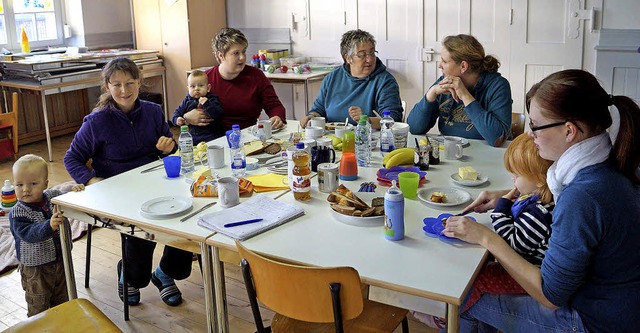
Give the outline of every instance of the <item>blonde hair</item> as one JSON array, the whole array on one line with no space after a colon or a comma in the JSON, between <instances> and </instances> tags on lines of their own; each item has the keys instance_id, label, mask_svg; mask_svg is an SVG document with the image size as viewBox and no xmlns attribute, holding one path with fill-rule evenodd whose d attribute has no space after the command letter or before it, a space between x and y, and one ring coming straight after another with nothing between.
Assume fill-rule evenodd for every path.
<instances>
[{"instance_id":1,"label":"blonde hair","mask_svg":"<svg viewBox=\"0 0 640 333\"><path fill-rule=\"evenodd\" d=\"M203 77L208 79L207 75L203 71L196 69L194 71L193 69L189 75L189 77L194 78Z\"/></svg>"},{"instance_id":2,"label":"blonde hair","mask_svg":"<svg viewBox=\"0 0 640 333\"><path fill-rule=\"evenodd\" d=\"M232 45L238 44L243 46L244 48L248 48L248 41L243 33L239 30L232 28L222 28L218 33L212 40L212 50L217 60L219 60L217 57L217 51L221 52L223 55L227 53Z\"/></svg>"},{"instance_id":3,"label":"blonde hair","mask_svg":"<svg viewBox=\"0 0 640 333\"><path fill-rule=\"evenodd\" d=\"M540 201L546 204L552 202L553 197L546 180L547 171L553 162L545 159L541 158L534 143L534 139L525 132L514 139L508 146L504 155L504 162L506 170L511 173L515 174L542 185L536 192Z\"/></svg>"},{"instance_id":4,"label":"blonde hair","mask_svg":"<svg viewBox=\"0 0 640 333\"><path fill-rule=\"evenodd\" d=\"M45 180L48 179L48 164L45 159L39 156L32 154L28 154L21 157L13 164L12 169L14 176L18 171L23 170L29 167L40 167L45 177Z\"/></svg>"},{"instance_id":5,"label":"blonde hair","mask_svg":"<svg viewBox=\"0 0 640 333\"><path fill-rule=\"evenodd\" d=\"M459 64L463 61L466 61L469 65L470 70L475 73L490 72L496 72L500 66L500 62L494 56L486 55L482 44L474 37L470 35L460 34L453 36L447 36L443 41L443 46L448 50L452 60Z\"/></svg>"}]
</instances>

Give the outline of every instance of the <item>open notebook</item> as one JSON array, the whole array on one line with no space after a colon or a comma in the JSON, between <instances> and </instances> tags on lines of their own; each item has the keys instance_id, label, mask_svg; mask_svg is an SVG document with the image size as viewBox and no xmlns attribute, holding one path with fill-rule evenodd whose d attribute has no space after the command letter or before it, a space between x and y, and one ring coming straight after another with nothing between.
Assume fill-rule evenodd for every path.
<instances>
[{"instance_id":1,"label":"open notebook","mask_svg":"<svg viewBox=\"0 0 640 333\"><path fill-rule=\"evenodd\" d=\"M264 195L259 194L244 202L236 206L226 209L206 214L202 216L198 219L198 225L220 233L235 239L244 240L270 229L292 220L304 214L304 210L297 206L272 199ZM231 222L248 220L262 217L262 221L255 223L236 226L225 229L224 225Z\"/></svg>"}]
</instances>

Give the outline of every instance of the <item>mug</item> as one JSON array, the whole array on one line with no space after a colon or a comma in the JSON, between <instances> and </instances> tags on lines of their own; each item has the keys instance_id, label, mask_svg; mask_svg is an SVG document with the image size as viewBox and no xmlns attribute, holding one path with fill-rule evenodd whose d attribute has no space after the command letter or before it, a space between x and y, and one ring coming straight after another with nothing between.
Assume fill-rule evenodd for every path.
<instances>
[{"instance_id":1,"label":"mug","mask_svg":"<svg viewBox=\"0 0 640 333\"><path fill-rule=\"evenodd\" d=\"M225 163L224 151L224 147L219 145L212 145L207 147L207 161L209 168L218 169L224 167Z\"/></svg>"},{"instance_id":2,"label":"mug","mask_svg":"<svg viewBox=\"0 0 640 333\"><path fill-rule=\"evenodd\" d=\"M333 143L332 139L323 137L316 139L317 146L320 147L333 148Z\"/></svg>"},{"instance_id":3,"label":"mug","mask_svg":"<svg viewBox=\"0 0 640 333\"><path fill-rule=\"evenodd\" d=\"M327 162L334 163L335 161L335 152L333 149L322 146L320 147L312 147L311 152L311 167L312 171L317 172L318 170L318 165L325 163L329 163Z\"/></svg>"},{"instance_id":4,"label":"mug","mask_svg":"<svg viewBox=\"0 0 640 333\"><path fill-rule=\"evenodd\" d=\"M459 159L463 156L463 150L462 139L458 138L450 137L444 137L444 148L445 158L450 160Z\"/></svg>"},{"instance_id":5,"label":"mug","mask_svg":"<svg viewBox=\"0 0 640 333\"><path fill-rule=\"evenodd\" d=\"M319 127L323 129L325 128L326 121L324 117L312 117L310 120L310 126L315 127Z\"/></svg>"},{"instance_id":6,"label":"mug","mask_svg":"<svg viewBox=\"0 0 640 333\"><path fill-rule=\"evenodd\" d=\"M395 122L392 128L392 131L394 135L395 143L395 147L396 149L401 148L406 148L407 146L407 142L409 131L410 129L408 124L406 123L405 123Z\"/></svg>"},{"instance_id":7,"label":"mug","mask_svg":"<svg viewBox=\"0 0 640 333\"><path fill-rule=\"evenodd\" d=\"M333 192L337 189L339 184L339 180L338 165L334 163L322 163L317 166L318 177L318 188L320 192L329 193Z\"/></svg>"},{"instance_id":8,"label":"mug","mask_svg":"<svg viewBox=\"0 0 640 333\"><path fill-rule=\"evenodd\" d=\"M305 129L305 137L308 139L316 139L320 137L324 134L324 127L307 126Z\"/></svg>"},{"instance_id":9,"label":"mug","mask_svg":"<svg viewBox=\"0 0 640 333\"><path fill-rule=\"evenodd\" d=\"M217 183L218 191L219 203L221 207L225 208L232 207L239 204L239 189L238 182L239 184L239 179L235 177L223 177L219 178Z\"/></svg>"},{"instance_id":10,"label":"mug","mask_svg":"<svg viewBox=\"0 0 640 333\"><path fill-rule=\"evenodd\" d=\"M341 125L336 125L335 130L335 136L342 139L344 136L345 132L352 131L354 130L354 127L351 125L344 126L344 124L339 124Z\"/></svg>"},{"instance_id":11,"label":"mug","mask_svg":"<svg viewBox=\"0 0 640 333\"><path fill-rule=\"evenodd\" d=\"M256 125L253 129L253 133L255 136L258 127L257 125L262 123L264 131L266 135L266 139L271 139L272 137L272 129L271 125L270 120L266 119L268 120L258 120Z\"/></svg>"}]
</instances>

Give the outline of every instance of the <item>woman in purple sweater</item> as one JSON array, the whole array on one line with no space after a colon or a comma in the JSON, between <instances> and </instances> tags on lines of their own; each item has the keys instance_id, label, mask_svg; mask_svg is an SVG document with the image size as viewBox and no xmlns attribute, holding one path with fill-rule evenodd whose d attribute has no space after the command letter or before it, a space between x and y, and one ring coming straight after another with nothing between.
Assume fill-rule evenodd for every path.
<instances>
[{"instance_id":1,"label":"woman in purple sweater","mask_svg":"<svg viewBox=\"0 0 640 333\"><path fill-rule=\"evenodd\" d=\"M64 158L64 163L68 172L77 183L89 185L110 177L154 161L177 150L177 146L159 105L138 99L142 76L137 65L127 58L118 58L110 61L102 71L103 85L104 91L93 112L86 116L80 129L76 134ZM173 280L188 278L191 271L192 253L165 245L163 256L158 267L151 274L153 253L156 243L136 237L128 237L125 245L129 303L134 306L140 302L140 293L138 288L146 287L150 280L157 286L165 303L172 306L180 304L182 300L181 294ZM118 294L123 300L123 288L121 272L122 262L118 262ZM91 167L86 166L91 159Z\"/></svg>"},{"instance_id":2,"label":"woman in purple sweater","mask_svg":"<svg viewBox=\"0 0 640 333\"><path fill-rule=\"evenodd\" d=\"M640 107L628 97L608 95L592 74L581 70L566 70L552 74L531 88L527 96L527 107L530 118L529 136L532 136L542 158L554 161L547 173L547 181L556 203L553 213L552 231L545 257L539 268L523 259L498 234L464 217L450 218L443 234L481 245L489 250L516 281L527 291L528 295L496 295L486 294L461 317L460 332L484 331L523 332L636 332L640 326L640 262L638 217L640 217L640 138L634 130L640 128ZM494 208L498 200L505 192L483 192L469 207L479 212ZM612 139L607 131L612 125L610 106L615 106L611 111L620 114L620 126L617 136Z\"/></svg>"}]
</instances>

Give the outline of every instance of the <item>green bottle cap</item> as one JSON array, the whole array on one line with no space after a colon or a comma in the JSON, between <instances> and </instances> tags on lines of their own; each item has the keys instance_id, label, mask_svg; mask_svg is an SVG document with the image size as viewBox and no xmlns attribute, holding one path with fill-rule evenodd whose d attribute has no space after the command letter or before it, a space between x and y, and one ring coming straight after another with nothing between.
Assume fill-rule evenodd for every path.
<instances>
[{"instance_id":1,"label":"green bottle cap","mask_svg":"<svg viewBox=\"0 0 640 333\"><path fill-rule=\"evenodd\" d=\"M187 125L182 125L180 129L182 133L183 132L188 132L189 128Z\"/></svg>"},{"instance_id":2,"label":"green bottle cap","mask_svg":"<svg viewBox=\"0 0 640 333\"><path fill-rule=\"evenodd\" d=\"M361 115L359 120L359 124L366 124L368 119L368 116L366 115Z\"/></svg>"}]
</instances>

